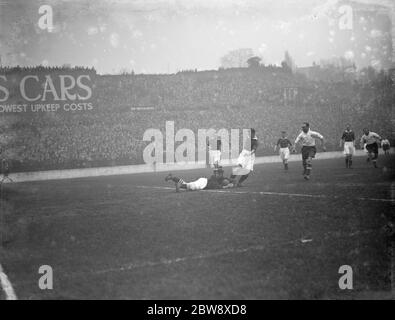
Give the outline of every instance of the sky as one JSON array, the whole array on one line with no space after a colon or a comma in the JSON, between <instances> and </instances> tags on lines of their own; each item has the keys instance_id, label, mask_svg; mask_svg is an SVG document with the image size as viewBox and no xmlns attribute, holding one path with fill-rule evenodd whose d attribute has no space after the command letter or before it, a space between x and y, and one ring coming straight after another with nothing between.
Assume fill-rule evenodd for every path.
<instances>
[{"instance_id":1,"label":"sky","mask_svg":"<svg viewBox=\"0 0 395 320\"><path fill-rule=\"evenodd\" d=\"M188 69L209 70L218 68L222 57L232 50L251 47L255 55L260 56L265 64L280 64L284 56L284 51L288 50L298 66L308 66L323 59L342 56L356 61L358 68L370 65L377 67L387 67L395 61L393 57L391 19L394 15L394 0L358 0L354 1L322 0L0 0L0 52L2 65L60 65L64 64L93 67L100 73L114 73L133 70L137 73L171 73ZM38 12L43 5L49 5L53 14L52 18L53 24L39 25L40 18L47 17L47 12ZM344 28L345 14L340 8L347 4L352 10L352 25Z\"/></svg>"}]
</instances>

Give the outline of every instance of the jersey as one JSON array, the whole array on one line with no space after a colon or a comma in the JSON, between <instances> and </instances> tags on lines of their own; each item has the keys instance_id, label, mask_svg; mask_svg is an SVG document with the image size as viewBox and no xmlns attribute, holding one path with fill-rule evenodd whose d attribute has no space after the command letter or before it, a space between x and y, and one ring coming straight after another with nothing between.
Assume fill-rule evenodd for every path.
<instances>
[{"instance_id":1,"label":"jersey","mask_svg":"<svg viewBox=\"0 0 395 320\"><path fill-rule=\"evenodd\" d=\"M301 141L303 146L315 146L315 138L323 139L323 137L320 133L310 130L306 133L302 131L298 136L295 141L295 145L300 141Z\"/></svg>"},{"instance_id":2,"label":"jersey","mask_svg":"<svg viewBox=\"0 0 395 320\"><path fill-rule=\"evenodd\" d=\"M355 141L355 135L353 131L351 130L345 130L342 135L341 139L345 141L346 142L350 142Z\"/></svg>"},{"instance_id":3,"label":"jersey","mask_svg":"<svg viewBox=\"0 0 395 320\"><path fill-rule=\"evenodd\" d=\"M388 139L383 139L381 143L382 148L383 147L386 146L390 146L390 143Z\"/></svg>"},{"instance_id":4,"label":"jersey","mask_svg":"<svg viewBox=\"0 0 395 320\"><path fill-rule=\"evenodd\" d=\"M292 144L288 138L280 138L277 143L277 146L280 146L280 148L286 148L290 146L292 146Z\"/></svg>"},{"instance_id":5,"label":"jersey","mask_svg":"<svg viewBox=\"0 0 395 320\"><path fill-rule=\"evenodd\" d=\"M222 182L223 184L224 177L220 177L213 175L208 179L208 181L206 187L203 189L222 189L223 187Z\"/></svg>"},{"instance_id":6,"label":"jersey","mask_svg":"<svg viewBox=\"0 0 395 320\"><path fill-rule=\"evenodd\" d=\"M375 143L377 143L381 138L378 134L373 132L370 132L366 135L365 133L361 138L361 143L364 144L369 145Z\"/></svg>"}]
</instances>

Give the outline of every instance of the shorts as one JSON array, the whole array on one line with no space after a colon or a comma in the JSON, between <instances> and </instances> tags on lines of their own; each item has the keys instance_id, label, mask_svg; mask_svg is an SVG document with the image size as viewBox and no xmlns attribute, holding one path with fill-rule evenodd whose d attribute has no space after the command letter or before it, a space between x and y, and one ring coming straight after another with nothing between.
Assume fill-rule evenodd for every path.
<instances>
[{"instance_id":1,"label":"shorts","mask_svg":"<svg viewBox=\"0 0 395 320\"><path fill-rule=\"evenodd\" d=\"M344 141L344 149L343 153L346 155L354 155L355 151L355 149L354 142L350 141L346 141L345 143Z\"/></svg>"},{"instance_id":2,"label":"shorts","mask_svg":"<svg viewBox=\"0 0 395 320\"><path fill-rule=\"evenodd\" d=\"M251 151L249 151L245 149L243 149L238 158L237 163L242 168L248 171L253 171L253 168L255 160L255 153L252 154Z\"/></svg>"},{"instance_id":3,"label":"shorts","mask_svg":"<svg viewBox=\"0 0 395 320\"><path fill-rule=\"evenodd\" d=\"M239 167L234 167L232 170L232 175L239 176L241 176L246 175L250 173L250 170L237 166Z\"/></svg>"},{"instance_id":4,"label":"shorts","mask_svg":"<svg viewBox=\"0 0 395 320\"><path fill-rule=\"evenodd\" d=\"M281 159L284 160L288 160L290 155L290 151L288 147L286 148L280 148L279 153Z\"/></svg>"},{"instance_id":5,"label":"shorts","mask_svg":"<svg viewBox=\"0 0 395 320\"><path fill-rule=\"evenodd\" d=\"M214 164L218 164L219 166L221 155L221 151L219 150L209 150L209 162L210 166L214 167Z\"/></svg>"},{"instance_id":6,"label":"shorts","mask_svg":"<svg viewBox=\"0 0 395 320\"><path fill-rule=\"evenodd\" d=\"M187 189L188 190L194 191L197 190L202 190L207 186L208 180L207 178L202 177L197 180L192 182L186 183Z\"/></svg>"},{"instance_id":7,"label":"shorts","mask_svg":"<svg viewBox=\"0 0 395 320\"><path fill-rule=\"evenodd\" d=\"M303 146L301 152L302 150L302 159L306 160L306 159L310 157L310 158L314 158L316 153L316 147L314 146Z\"/></svg>"},{"instance_id":8,"label":"shorts","mask_svg":"<svg viewBox=\"0 0 395 320\"><path fill-rule=\"evenodd\" d=\"M373 144L368 144L366 145L366 149L368 152L369 153L379 154L378 153L378 144L376 143L371 143Z\"/></svg>"}]
</instances>

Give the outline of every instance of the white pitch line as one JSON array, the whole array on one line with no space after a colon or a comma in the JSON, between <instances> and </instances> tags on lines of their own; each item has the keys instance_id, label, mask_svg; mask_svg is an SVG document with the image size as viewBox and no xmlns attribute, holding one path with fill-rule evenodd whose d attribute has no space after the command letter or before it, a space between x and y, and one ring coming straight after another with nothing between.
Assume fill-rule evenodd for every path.
<instances>
[{"instance_id":1,"label":"white pitch line","mask_svg":"<svg viewBox=\"0 0 395 320\"><path fill-rule=\"evenodd\" d=\"M234 194L246 194L269 195L277 196L298 197L315 198L334 199L340 199L340 196L330 196L319 194L305 194L293 193L257 191L239 191L223 190L210 189L206 190L202 190L200 191L213 193ZM395 203L395 199L370 198L359 197L354 200L370 201L385 202ZM171 190L175 190L175 188L168 187L154 186L136 186L137 188L146 189L154 189Z\"/></svg>"},{"instance_id":2,"label":"white pitch line","mask_svg":"<svg viewBox=\"0 0 395 320\"><path fill-rule=\"evenodd\" d=\"M17 300L17 297L11 283L8 278L6 274L3 271L1 264L0 265L0 280L1 286L6 296L6 300Z\"/></svg>"},{"instance_id":3,"label":"white pitch line","mask_svg":"<svg viewBox=\"0 0 395 320\"><path fill-rule=\"evenodd\" d=\"M143 261L125 264L116 267L99 270L90 271L95 274L103 274L111 272L119 272L128 271L139 268L153 267L157 266L170 265L176 264L182 262L194 260L204 260L232 254L238 254L247 253L253 251L261 251L272 248L276 246L286 245L301 244L305 245L307 243L314 242L314 239L292 239L294 240L289 240L277 242L273 245L267 244L266 245L260 244L254 245L242 248L233 248L212 252L201 253L201 254L190 256L179 257L171 259L161 259L157 261ZM341 235L336 237L352 237L360 235L369 234L377 231L377 229L369 229L367 230L359 231ZM331 239L326 235L324 235L324 240Z\"/></svg>"}]
</instances>

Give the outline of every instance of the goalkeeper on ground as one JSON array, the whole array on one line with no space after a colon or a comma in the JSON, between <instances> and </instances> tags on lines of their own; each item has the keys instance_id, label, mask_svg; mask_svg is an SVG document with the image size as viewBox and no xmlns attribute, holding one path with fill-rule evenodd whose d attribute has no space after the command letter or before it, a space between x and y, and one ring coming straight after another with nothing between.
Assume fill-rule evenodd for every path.
<instances>
[{"instance_id":1,"label":"goalkeeper on ground","mask_svg":"<svg viewBox=\"0 0 395 320\"><path fill-rule=\"evenodd\" d=\"M178 192L182 189L190 191L204 190L211 189L224 189L233 187L233 185L228 178L223 177L223 171L222 167L219 167L214 170L214 174L210 178L202 177L194 181L190 182L186 182L182 179L178 177L174 176L170 173L166 176L165 181L170 181L175 182L176 192Z\"/></svg>"}]
</instances>

